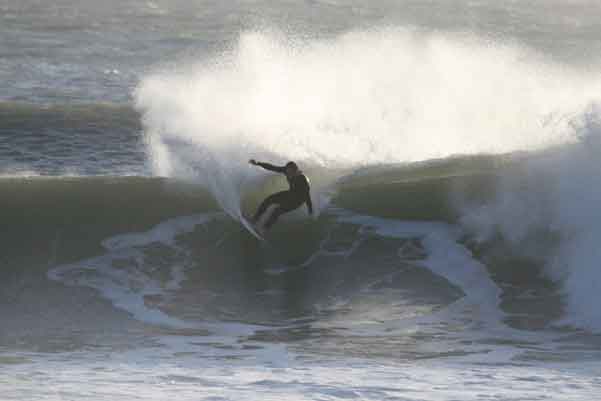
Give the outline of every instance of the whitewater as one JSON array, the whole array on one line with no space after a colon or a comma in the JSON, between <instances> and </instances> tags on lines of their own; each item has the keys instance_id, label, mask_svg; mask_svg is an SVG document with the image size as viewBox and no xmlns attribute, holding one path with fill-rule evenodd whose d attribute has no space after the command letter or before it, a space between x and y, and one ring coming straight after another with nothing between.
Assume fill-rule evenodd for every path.
<instances>
[{"instance_id":1,"label":"whitewater","mask_svg":"<svg viewBox=\"0 0 601 401\"><path fill-rule=\"evenodd\" d=\"M599 392L601 367L600 255L597 239L600 233L601 80L597 73L598 4L588 1L531 3L378 1L368 5L351 2L224 2L136 1L101 4L61 0L51 3L0 1L0 187L1 255L0 260L0 390L7 400L233 399L590 400ZM311 179L316 215L310 218L302 208L282 218L262 243L240 226L239 215L252 213L266 195L286 188L285 179L249 165L251 158L280 165L294 159Z\"/></svg>"}]
</instances>

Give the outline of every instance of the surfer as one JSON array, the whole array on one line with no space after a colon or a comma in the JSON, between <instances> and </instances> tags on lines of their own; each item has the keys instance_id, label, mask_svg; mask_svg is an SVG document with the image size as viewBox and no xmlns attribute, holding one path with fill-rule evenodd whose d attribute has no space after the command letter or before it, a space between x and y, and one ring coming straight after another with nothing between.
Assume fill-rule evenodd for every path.
<instances>
[{"instance_id":1,"label":"surfer","mask_svg":"<svg viewBox=\"0 0 601 401\"><path fill-rule=\"evenodd\" d=\"M276 166L268 163L258 162L252 159L248 162L253 165L258 166L270 171L285 174L289 185L289 190L275 193L267 197L260 205L252 219L252 223L256 225L263 214L269 206L276 204L277 206L267 220L264 227L267 231L277 220L281 215L296 209L304 203L306 203L309 214L313 215L313 208L310 193L310 184L309 180L298 167L295 162L290 161L284 166Z\"/></svg>"}]
</instances>

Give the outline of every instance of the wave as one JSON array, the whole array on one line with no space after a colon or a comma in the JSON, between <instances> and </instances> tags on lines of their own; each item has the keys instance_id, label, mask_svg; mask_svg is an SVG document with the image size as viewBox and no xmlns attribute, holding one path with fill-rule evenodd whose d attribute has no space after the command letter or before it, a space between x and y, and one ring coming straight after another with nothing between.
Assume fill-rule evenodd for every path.
<instances>
[{"instance_id":1,"label":"wave","mask_svg":"<svg viewBox=\"0 0 601 401\"><path fill-rule=\"evenodd\" d=\"M115 129L123 136L123 132L140 131L139 115L135 109L128 105L108 102L81 104L41 104L20 102L0 101L0 108L1 126L2 130L33 132L42 137L44 130L53 130L55 135L60 135L65 131L74 132L80 135L90 135L94 133L98 135L108 136L115 135Z\"/></svg>"},{"instance_id":2,"label":"wave","mask_svg":"<svg viewBox=\"0 0 601 401\"><path fill-rule=\"evenodd\" d=\"M200 184L174 178L122 176L25 176L15 175L0 177L0 190L4 194L0 200L0 218L5 228L0 235L0 240L6 247L4 256L8 258L26 254L28 249L46 248L41 243L51 243L58 234L65 248L63 257L67 260L75 256L66 254L69 249L81 249L83 242L88 252L96 250L105 238L134 231L144 231L167 219L188 215L219 212L221 207L209 189ZM495 185L497 171L511 161L506 155L456 158L413 164L383 166L360 170L348 174L329 188L334 210L339 207L372 216L387 217L399 220L420 220L457 222L459 212L454 205L455 193L461 193L464 198L482 203L494 199L491 190ZM245 213L252 213L265 196L286 187L284 179L275 175L257 182L243 193L240 202ZM317 169L309 175L319 181L319 176L328 176L329 171ZM296 224L304 220L303 210L297 216Z\"/></svg>"},{"instance_id":3,"label":"wave","mask_svg":"<svg viewBox=\"0 0 601 401\"><path fill-rule=\"evenodd\" d=\"M33 266L45 267L49 264L75 260L98 251L102 240L111 235L148 228L164 219L184 214L190 214L215 209L216 205L210 194L201 188L167 182L158 178L130 177L15 177L0 177L0 187L4 195L0 201L0 217L4 228L0 234L0 240L3 245L2 273L10 269L25 270Z\"/></svg>"},{"instance_id":4,"label":"wave","mask_svg":"<svg viewBox=\"0 0 601 401\"><path fill-rule=\"evenodd\" d=\"M358 294L365 294L364 284L381 285L400 274L409 286L417 286L410 273L389 262L390 253L399 261L424 268L446 279L451 287L438 284L416 298L427 304L457 298L455 286L466 295L463 301L453 305L478 305L483 316L511 321L513 312L504 317L498 308L502 288L512 287L513 296L503 293L503 312L525 306L520 294L537 292L530 302L545 305L525 323L513 322L518 327L545 326L552 322L596 329L596 318L587 301L594 299L594 248L586 249L595 226L592 218L569 222L566 202L549 207L563 178L575 183L574 174L583 172L585 149L581 144L534 153L496 156L458 157L419 163L363 168L337 181L329 206L317 221L306 220L299 214L286 217L279 223L269 241L273 248L263 249L239 224L220 213L220 206L212 194L201 186L173 179L133 177L17 177L0 179L3 192L1 215L5 228L1 240L5 247L2 274L4 278L50 268L49 276L66 284L90 286L142 321L183 328L195 327L198 316L231 319L223 315L224 302L235 311L241 293L278 292L284 298L307 291L315 301L303 306L289 317L295 319L317 309L324 313L345 304ZM285 183L266 181L243 195L243 209L253 211L264 194ZM561 160L565 165L574 158L580 162L549 186L549 163ZM248 323L278 322L277 316L265 316L262 302L254 298L247 303L255 306ZM279 287L265 275L295 274L300 287L294 290ZM330 269L331 281L347 282L347 287L330 287L322 269ZM547 285L540 272L559 285L560 292ZM312 283L318 275L324 286L319 292ZM392 307L387 319L405 312ZM223 294L238 294L234 299L223 300ZM590 230L579 232L578 224ZM565 302L555 302L559 293ZM379 240L369 240L375 233Z\"/></svg>"},{"instance_id":5,"label":"wave","mask_svg":"<svg viewBox=\"0 0 601 401\"><path fill-rule=\"evenodd\" d=\"M551 150L529 159L517 170L499 177L493 199L480 205L465 204L461 223L472 232L477 241L484 242L500 238L507 243L513 251L544 266L543 272L561 286L567 310L562 323L590 329L597 331L601 330L601 314L597 307L601 280L600 257L597 241L601 227L598 210L601 195L599 155L601 150L601 109L594 103L580 117L572 122L580 140L575 144Z\"/></svg>"},{"instance_id":6,"label":"wave","mask_svg":"<svg viewBox=\"0 0 601 401\"><path fill-rule=\"evenodd\" d=\"M0 135L6 140L0 141L0 175L141 175L148 175L145 152L140 133L141 129L138 113L130 106L111 103L67 104L58 104L50 105L0 101Z\"/></svg>"},{"instance_id":7,"label":"wave","mask_svg":"<svg viewBox=\"0 0 601 401\"><path fill-rule=\"evenodd\" d=\"M518 256L537 255L530 260L544 266L544 273L562 287L573 324L595 329L601 328L601 318L595 308L598 261L594 239L599 226L596 221L595 158L598 148L590 145L591 121L599 117L595 104L601 92L601 81L589 72L559 65L526 48L507 44L491 43L474 37L419 33L394 28L353 32L328 40L302 40L271 32L243 32L232 50L212 59L172 71L160 71L145 77L135 92L136 106L143 117L143 124L156 175L191 179L205 184L225 211L236 216L245 187L253 185L261 174L244 164L250 156L281 162L292 159L318 171L336 171L323 188L355 169L464 155L495 154L559 149L509 171L498 180L483 179L493 199L460 195L448 203L449 189L440 190L449 180L420 181L413 190L419 201L393 185L369 186L365 194L342 196L339 200L346 205L390 210L389 215L407 218L413 213L421 217L456 218L476 242L485 243L496 236Z\"/></svg>"},{"instance_id":8,"label":"wave","mask_svg":"<svg viewBox=\"0 0 601 401\"><path fill-rule=\"evenodd\" d=\"M146 149L157 177L1 178L4 230L1 239L7 246L8 273L26 264L52 270L49 276L66 284L86 283L138 318L175 325L208 315L226 319L240 303L239 294L252 288L255 295L274 288L261 269L266 268L277 277L292 274L299 284L275 286L280 304L299 311L286 316L302 319L307 309L331 310L336 305L351 302L353 292L369 292L364 283L379 285L399 273L397 257L392 265L384 254L404 255L401 261L443 276L447 284L430 281L430 311L464 295L496 319L506 319L497 309L501 299L503 312L522 304L499 290L511 287L528 294L532 287L543 292L543 327L552 321L600 331L601 317L596 310L598 259L594 240L599 226L596 217L599 119L594 100L600 92L599 79L548 62L528 50L467 39L419 34L392 29L350 33L328 41L291 41L273 33L244 32L236 48L212 61L147 76L136 90L136 107L142 118ZM221 210L233 215L254 209L263 196L283 184L246 165L249 156L279 162L296 159L314 180L322 215L314 223L294 215L277 224L273 250L264 250ZM254 321L277 321L277 316L261 316L267 305L255 298ZM408 221L420 220L419 227L406 235ZM324 279L324 266L333 266L331 281ZM386 319L405 312L394 306ZM357 281L349 279L350 270L356 273ZM305 283L318 281L318 290ZM222 270L206 269L212 263Z\"/></svg>"},{"instance_id":9,"label":"wave","mask_svg":"<svg viewBox=\"0 0 601 401\"><path fill-rule=\"evenodd\" d=\"M317 221L306 220L299 214L286 217L275 227L267 248L263 247L236 222L222 213L212 194L201 186L171 179L132 177L17 177L0 179L0 186L8 195L2 201L2 217L6 230L0 239L6 248L2 273L6 284L15 281L11 277L47 271L48 277L65 285L91 287L118 308L145 322L181 329L199 329L198 319L234 320L254 324L282 325L297 319L320 319L320 325L339 324L341 317L337 314L350 303L359 302L364 305L360 317L345 312L344 319L370 321L369 315L377 310L378 319L385 319L390 330L451 302L456 310L477 307L483 320L499 320L503 315L498 309L499 289L488 276L487 268L475 259L463 242L461 232L456 225L458 212L446 214L440 210L453 211L454 192L474 194L472 198L485 202L491 184L496 178L495 169L507 163L506 157L481 157L459 158L416 164L382 167L356 172L338 183L331 204ZM266 182L244 196L243 206L247 212L255 208L263 195L275 183ZM374 202L374 193L381 193L383 199L403 194L404 204ZM373 308L363 303L383 290L388 296L375 298ZM423 275L423 269L444 277L442 281ZM336 315L336 322L327 323L332 313ZM428 197L437 199L433 203L424 202Z\"/></svg>"}]
</instances>

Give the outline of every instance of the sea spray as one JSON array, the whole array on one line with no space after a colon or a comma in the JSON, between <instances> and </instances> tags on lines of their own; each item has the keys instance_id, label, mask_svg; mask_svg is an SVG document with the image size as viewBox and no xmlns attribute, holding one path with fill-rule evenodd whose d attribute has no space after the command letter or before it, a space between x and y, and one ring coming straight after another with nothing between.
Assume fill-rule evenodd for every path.
<instances>
[{"instance_id":1,"label":"sea spray","mask_svg":"<svg viewBox=\"0 0 601 401\"><path fill-rule=\"evenodd\" d=\"M266 158L275 162L291 160L323 168L351 167L422 160L455 154L492 153L539 148L564 142L568 117L581 109L600 86L601 80L587 78L546 62L526 49L504 45L495 45L475 39L421 34L399 29L383 29L348 33L330 40L298 41L270 33L242 32L234 49L214 59L186 65L177 70L164 70L145 76L135 93L136 108L142 113L147 142L156 174L197 180L209 187L225 210L231 213L239 210L240 190L259 173L245 165L249 157Z\"/></svg>"}]
</instances>

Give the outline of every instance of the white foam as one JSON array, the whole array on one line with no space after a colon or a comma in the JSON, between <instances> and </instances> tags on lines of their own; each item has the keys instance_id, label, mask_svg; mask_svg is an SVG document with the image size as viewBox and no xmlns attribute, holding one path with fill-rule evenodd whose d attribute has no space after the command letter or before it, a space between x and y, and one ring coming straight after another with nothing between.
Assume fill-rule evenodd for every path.
<instances>
[{"instance_id":1,"label":"white foam","mask_svg":"<svg viewBox=\"0 0 601 401\"><path fill-rule=\"evenodd\" d=\"M143 299L148 295L164 295L164 289L160 284L142 272L137 272L134 267L126 270L115 268L112 263L116 258L134 258L138 256L133 252L121 252L114 254L88 259L71 264L57 267L48 271L48 278L69 285L90 287L98 290L101 295L112 303L115 307L131 314L135 319L147 323L179 328L189 328L193 326L179 319L171 317L159 310L148 307Z\"/></svg>"},{"instance_id":2,"label":"white foam","mask_svg":"<svg viewBox=\"0 0 601 401\"><path fill-rule=\"evenodd\" d=\"M152 295L164 295L169 291L177 289L186 277L183 266L176 264L170 267L171 278L164 284L154 279L145 269L144 256L138 248L157 242L179 249L176 244L176 236L192 231L198 224L205 224L218 215L211 213L179 217L167 220L145 232L123 234L104 240L103 245L107 251L106 254L50 269L48 273L48 278L70 285L85 286L97 289L103 297L109 300L116 307L129 313L136 319L148 323L179 328L192 328L200 326L170 316L163 312L146 304L145 297ZM114 266L115 261L127 261L126 266Z\"/></svg>"},{"instance_id":3,"label":"white foam","mask_svg":"<svg viewBox=\"0 0 601 401\"><path fill-rule=\"evenodd\" d=\"M155 226L147 232L121 234L104 240L102 244L104 248L110 251L126 248L137 247L147 245L157 241L169 245L175 245L174 241L177 236L192 231L198 224L204 224L210 220L215 218L216 214L201 214L192 216L183 216L169 219Z\"/></svg>"},{"instance_id":4,"label":"white foam","mask_svg":"<svg viewBox=\"0 0 601 401\"><path fill-rule=\"evenodd\" d=\"M50 269L47 274L48 278L73 286L85 286L98 290L101 296L108 300L117 308L127 312L139 321L160 326L182 329L195 329L210 330L215 341L232 343L236 337L251 335L259 329L264 330L269 327L242 323L205 320L201 322L190 322L172 316L146 303L145 298L149 296L165 297L172 291L178 290L186 277L186 267L181 260L169 266L170 278L166 281L160 281L152 277L153 267L148 267L142 248L148 245L157 243L167 246L186 257L187 251L177 244L177 236L193 231L198 225L206 224L216 218L224 218L223 213L208 213L195 215L178 217L166 220L145 232L122 234L103 240L106 254ZM210 341L209 337L204 336L204 341Z\"/></svg>"},{"instance_id":5,"label":"white foam","mask_svg":"<svg viewBox=\"0 0 601 401\"><path fill-rule=\"evenodd\" d=\"M103 400L128 400L139 398L146 400L178 399L183 401L194 400L280 400L303 401L319 399L337 400L341 399L431 401L456 400L474 401L485 399L511 400L518 399L549 399L587 401L598 397L599 364L574 363L554 364L548 362L526 366L448 363L444 361L413 361L409 364L392 361L345 358L322 356L318 362L309 357L296 358L278 344L261 344L266 348L250 351L202 347L191 343L203 339L170 338L166 347L156 347L145 349L130 349L119 352L62 353L60 357L43 355L25 355L28 363L3 365L3 393L10 399L36 399L63 400L66 393L76 399Z\"/></svg>"},{"instance_id":6,"label":"white foam","mask_svg":"<svg viewBox=\"0 0 601 401\"><path fill-rule=\"evenodd\" d=\"M469 310L477 313L481 319L495 324L499 323L504 314L498 307L501 291L489 276L486 267L476 260L468 249L458 243L459 231L449 224L437 222L402 221L386 219L360 215L342 215L339 221L362 225L363 229L369 228L379 235L394 238L419 238L425 249L426 255L425 259L413 262L417 265L424 267L436 274L445 278L451 283L459 287L465 293L465 297L453 306L453 310Z\"/></svg>"}]
</instances>

